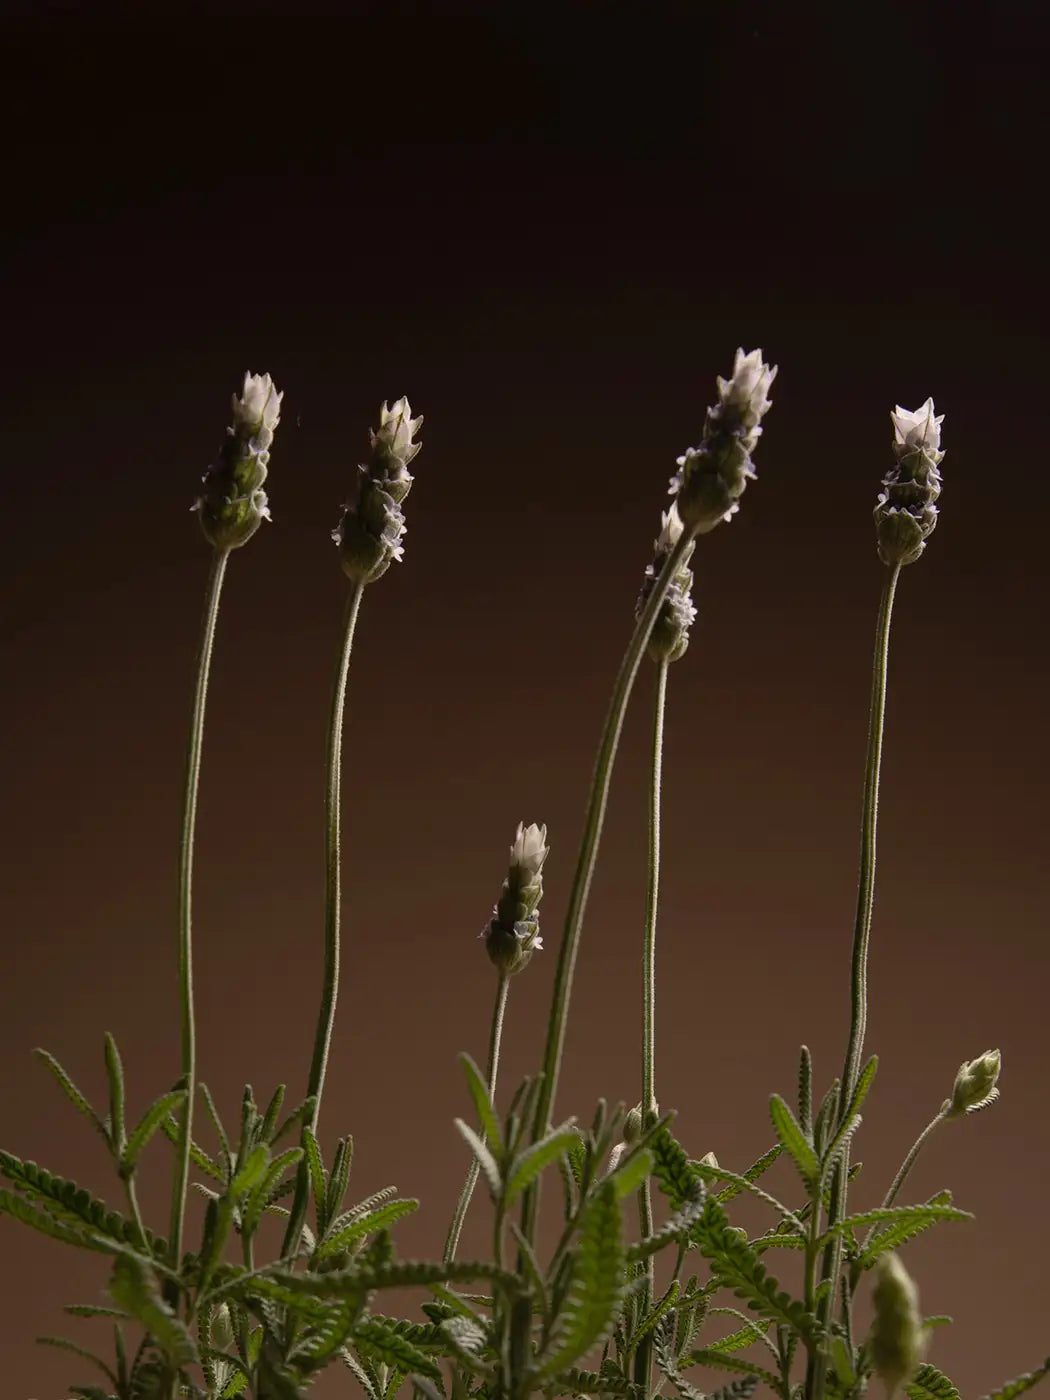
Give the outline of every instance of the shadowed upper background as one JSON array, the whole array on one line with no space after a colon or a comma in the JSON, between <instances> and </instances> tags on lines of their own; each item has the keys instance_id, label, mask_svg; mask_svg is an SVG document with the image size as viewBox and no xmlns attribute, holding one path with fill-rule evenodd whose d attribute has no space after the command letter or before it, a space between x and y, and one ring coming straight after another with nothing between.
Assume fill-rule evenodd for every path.
<instances>
[{"instance_id":1,"label":"shadowed upper background","mask_svg":"<svg viewBox=\"0 0 1050 1400\"><path fill-rule=\"evenodd\" d=\"M543 951L511 990L503 1088L535 1068L599 727L673 471L740 344L781 365L752 483L735 520L698 543L693 644L671 673L665 763L665 863L658 950L657 1092L687 1149L741 1170L771 1143L768 1093L792 1096L799 1043L810 1044L822 1093L844 1054L870 658L880 584L871 513L890 456L890 408L933 398L945 416L942 515L924 558L901 577L891 658L868 1044L881 1066L858 1145L857 1206L878 1204L904 1152L949 1092L958 1062L1000 1045L1003 1099L991 1112L935 1134L904 1194L920 1200L947 1184L978 1222L943 1226L907 1248L926 1313L952 1313L929 1353L969 1397L1039 1363L1050 1348L1042 1258L1047 1241L1046 996L1045 472L1040 445L1046 378L1044 234L1029 204L1046 115L1044 38L1034 8L1000 6L994 28L947 6L862 5L833 23L750 3L707 18L627 25L604 6L546 29L490 20L396 21L185 20L178 28L9 22L2 66L5 131L2 609L3 838L2 1145L120 1200L101 1148L29 1052L46 1045L95 1099L103 1097L102 1032L118 1036L136 1111L178 1076L175 879L182 763L208 554L190 509L245 369L271 372L286 396L267 483L275 521L232 558L220 624L205 746L195 915L200 1071L231 1118L246 1079L264 1100L278 1081L305 1086L321 972L323 731L346 588L330 538L382 400L406 394L425 417L403 562L366 594L351 673L345 751L346 954L321 1136L355 1135L354 1200L392 1181L424 1204L395 1234L403 1255L438 1252L468 1158L450 1119L468 1108L455 1053L484 1055L495 977L477 937L497 895L517 821L549 824ZM557 1110L590 1118L597 1097L639 1098L648 721L654 675L645 666L627 724L583 943ZM60 1397L83 1370L32 1342L42 1332L106 1340L57 1312L63 1302L104 1301L105 1268L4 1220L3 1396ZM170 1152L157 1142L144 1162L146 1212L165 1231ZM463 1250L487 1241L487 1204L478 1191ZM315 1393L349 1394L350 1377L330 1375Z\"/></svg>"}]
</instances>

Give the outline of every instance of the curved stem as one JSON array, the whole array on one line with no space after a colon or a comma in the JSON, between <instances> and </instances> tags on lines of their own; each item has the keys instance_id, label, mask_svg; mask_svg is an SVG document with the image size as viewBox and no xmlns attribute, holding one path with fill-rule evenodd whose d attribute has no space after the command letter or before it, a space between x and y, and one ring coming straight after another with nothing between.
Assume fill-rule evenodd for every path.
<instances>
[{"instance_id":1,"label":"curved stem","mask_svg":"<svg viewBox=\"0 0 1050 1400\"><path fill-rule=\"evenodd\" d=\"M337 1003L341 952L341 777L342 741L348 672L359 610L366 583L359 581L354 584L345 612L342 645L332 693L327 741L327 773L325 807L325 934L322 990L307 1091L314 1103L303 1124L316 1133ZM282 1255L287 1255L297 1242L306 1213L308 1189L308 1170L304 1159L300 1162L293 1205L285 1235Z\"/></svg>"},{"instance_id":2,"label":"curved stem","mask_svg":"<svg viewBox=\"0 0 1050 1400\"><path fill-rule=\"evenodd\" d=\"M658 1111L655 1088L655 958L661 846L662 757L666 694L669 660L665 657L658 662L653 721L649 821L648 871L643 954L643 1048L642 1103L643 1123L646 1127ZM648 1396L651 1380L653 1338L651 1329L640 1343L635 1360L635 1380ZM647 1238L653 1232L653 1218L651 1184L648 1177L639 1189L639 1211L641 1238ZM652 1303L655 1285L655 1259L650 1255L647 1260L639 1316L646 1316Z\"/></svg>"},{"instance_id":3,"label":"curved stem","mask_svg":"<svg viewBox=\"0 0 1050 1400\"><path fill-rule=\"evenodd\" d=\"M951 1101L947 1101L925 1128L912 1146L898 1171L882 1203L881 1209L891 1208L902 1186L925 1143L946 1116ZM864 1248L866 1249L877 1227L873 1226L866 1237Z\"/></svg>"},{"instance_id":4,"label":"curved stem","mask_svg":"<svg viewBox=\"0 0 1050 1400\"><path fill-rule=\"evenodd\" d=\"M665 562L635 628L618 673L606 717L592 782L582 840L572 886L556 972L541 1081L533 1127L533 1139L537 1141L549 1125L564 1047L568 1010L584 915L594 871L611 780L612 771L627 704L650 634L671 582L693 538L693 532L684 530ZM523 1230L530 1243L534 1242L538 1210L538 1186L535 1182L526 1192L523 1207Z\"/></svg>"},{"instance_id":5,"label":"curved stem","mask_svg":"<svg viewBox=\"0 0 1050 1400\"><path fill-rule=\"evenodd\" d=\"M495 1097L503 1025L511 977L505 972L500 972L491 1027L486 1074L490 1099ZM453 1261L457 1249L463 1224L478 1177L480 1168L476 1157L472 1157L465 1182L460 1194L444 1248L443 1261L447 1263Z\"/></svg>"},{"instance_id":6,"label":"curved stem","mask_svg":"<svg viewBox=\"0 0 1050 1400\"><path fill-rule=\"evenodd\" d=\"M196 1041L192 957L192 880L196 817L206 701L219 606L229 550L217 548L212 557L197 666L197 675L186 768L180 850L178 908L179 969L181 1035L181 1069L186 1095L179 1119L172 1201L168 1259L171 1267L177 1270L181 1258L183 1229L187 1192L194 1103L196 1094Z\"/></svg>"},{"instance_id":7,"label":"curved stem","mask_svg":"<svg viewBox=\"0 0 1050 1400\"><path fill-rule=\"evenodd\" d=\"M883 588L876 630L863 801L861 855L851 963L851 1024L843 1071L837 1121L839 1126L845 1121L858 1082L867 1018L867 970L875 881L879 784L884 727L890 629L895 592L901 565L891 566ZM848 1143L836 1167L828 1217L829 1228L846 1215L849 1165ZM805 1392L807 1400L822 1400L827 1356L822 1350L810 1355ZM824 1251L821 1282L837 1278L841 1259L842 1241L838 1235ZM835 1300L834 1285L822 1297L817 1316L825 1327Z\"/></svg>"},{"instance_id":8,"label":"curved stem","mask_svg":"<svg viewBox=\"0 0 1050 1400\"><path fill-rule=\"evenodd\" d=\"M851 1025L848 1047L844 1063L838 1119L840 1125L846 1116L858 1081L867 1017L867 966L874 897L879 782L883 739L890 627L896 586L901 565L891 567L883 589L876 634L863 805L861 857L851 968Z\"/></svg>"}]
</instances>

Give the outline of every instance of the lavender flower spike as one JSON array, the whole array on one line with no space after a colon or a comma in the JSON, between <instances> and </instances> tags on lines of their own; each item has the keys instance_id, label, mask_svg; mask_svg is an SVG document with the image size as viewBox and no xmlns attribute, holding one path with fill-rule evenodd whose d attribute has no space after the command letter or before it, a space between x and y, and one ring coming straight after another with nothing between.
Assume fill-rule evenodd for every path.
<instances>
[{"instance_id":1,"label":"lavender flower spike","mask_svg":"<svg viewBox=\"0 0 1050 1400\"><path fill-rule=\"evenodd\" d=\"M277 392L270 375L245 373L241 395L232 397L232 425L228 429L218 464L209 468L203 479L204 490L192 509L198 511L205 536L215 548L228 550L243 545L270 515L266 493L262 489L267 475L269 451L280 416L282 394Z\"/></svg>"},{"instance_id":2,"label":"lavender flower spike","mask_svg":"<svg viewBox=\"0 0 1050 1400\"><path fill-rule=\"evenodd\" d=\"M401 506L415 478L406 470L423 445L413 440L423 420L422 416L412 419L408 398L402 396L389 408L385 401L380 408L379 430L370 430L371 460L367 465L359 465L357 500L344 508L344 514L332 537L339 548L343 571L356 583L372 583L403 557L404 516Z\"/></svg>"},{"instance_id":3,"label":"lavender flower spike","mask_svg":"<svg viewBox=\"0 0 1050 1400\"><path fill-rule=\"evenodd\" d=\"M751 456L762 430L760 422L770 406L769 389L778 369L763 362L761 349L746 353L738 348L731 379L717 378L719 402L708 410L701 443L676 460L679 469L670 484L683 525L694 533L707 533L735 513L748 480L755 477Z\"/></svg>"},{"instance_id":4,"label":"lavender flower spike","mask_svg":"<svg viewBox=\"0 0 1050 1400\"><path fill-rule=\"evenodd\" d=\"M894 429L893 449L895 464L883 479L884 491L880 494L875 511L875 519L879 557L889 566L914 563L925 549L925 542L936 526L938 514L936 503L941 491L941 478L938 468L944 454L940 449L940 433L944 415L935 415L933 401L930 397L918 410L909 411L897 406L891 417Z\"/></svg>"},{"instance_id":5,"label":"lavender flower spike","mask_svg":"<svg viewBox=\"0 0 1050 1400\"><path fill-rule=\"evenodd\" d=\"M693 575L688 566L694 546L691 541L674 576L653 627L648 644L648 655L655 661L676 661L684 655L689 643L689 630L697 614L691 598ZM636 616L640 617L666 561L680 538L684 528L676 507L673 503L670 510L663 513L660 534L654 544L654 559L646 568L644 581L636 606Z\"/></svg>"},{"instance_id":6,"label":"lavender flower spike","mask_svg":"<svg viewBox=\"0 0 1050 1400\"><path fill-rule=\"evenodd\" d=\"M542 948L537 910L542 894L542 867L550 851L546 841L547 827L533 823L527 827L519 823L514 842L511 847L508 873L492 918L484 933L487 951L492 962L502 973L513 975L525 969L534 952Z\"/></svg>"}]
</instances>

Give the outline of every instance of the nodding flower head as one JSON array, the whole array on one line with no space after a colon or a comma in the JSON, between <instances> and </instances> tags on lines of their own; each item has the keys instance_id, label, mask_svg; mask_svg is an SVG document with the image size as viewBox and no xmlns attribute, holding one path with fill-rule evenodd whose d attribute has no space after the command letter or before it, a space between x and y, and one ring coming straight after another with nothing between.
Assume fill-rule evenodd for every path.
<instances>
[{"instance_id":1,"label":"nodding flower head","mask_svg":"<svg viewBox=\"0 0 1050 1400\"><path fill-rule=\"evenodd\" d=\"M402 396L389 408L385 401L380 410L378 430L370 430L371 457L369 463L358 467L358 489L355 501L346 507L342 518L332 537L338 546L344 572L355 582L372 583L403 557L404 515L401 507L415 478L406 470L423 445L413 440L423 420L422 416L412 419L408 399Z\"/></svg>"},{"instance_id":2,"label":"nodding flower head","mask_svg":"<svg viewBox=\"0 0 1050 1400\"><path fill-rule=\"evenodd\" d=\"M737 349L732 376L728 380L717 377L718 402L708 409L701 443L676 460L679 469L670 484L683 525L694 533L707 533L735 513L748 480L755 476L751 455L762 432L761 421L770 406L769 389L778 369L763 362L761 349L748 352Z\"/></svg>"},{"instance_id":3,"label":"nodding flower head","mask_svg":"<svg viewBox=\"0 0 1050 1400\"><path fill-rule=\"evenodd\" d=\"M654 661L677 661L685 652L689 643L689 630L697 614L691 598L693 575L688 565L695 545L690 541L670 584L653 626L648 643L648 653ZM646 567L644 581L636 606L636 617L641 617L656 582L683 531L683 526L676 507L673 503L670 510L663 513L661 531L654 545L654 558Z\"/></svg>"},{"instance_id":4,"label":"nodding flower head","mask_svg":"<svg viewBox=\"0 0 1050 1400\"><path fill-rule=\"evenodd\" d=\"M241 394L232 397L232 424L228 428L218 463L209 468L203 479L203 491L192 509L198 512L204 535L215 548L227 550L243 545L270 515L266 493L262 489L267 476L271 444L279 421L282 394L278 393L269 374L256 375L245 373Z\"/></svg>"},{"instance_id":5,"label":"nodding flower head","mask_svg":"<svg viewBox=\"0 0 1050 1400\"><path fill-rule=\"evenodd\" d=\"M893 451L894 463L883 479L883 488L874 511L879 557L889 566L916 562L925 549L925 542L936 526L938 515L937 501L942 487L939 465L945 453L940 449L941 425L945 415L935 415L933 401L930 397L918 410L908 411L898 405L891 415L894 431Z\"/></svg>"},{"instance_id":6,"label":"nodding flower head","mask_svg":"<svg viewBox=\"0 0 1050 1400\"><path fill-rule=\"evenodd\" d=\"M514 842L511 846L509 868L492 919L483 934L490 959L502 973L513 975L525 969L534 952L543 948L539 932L538 906L542 895L542 867L549 853L546 825L531 824L527 827L519 823Z\"/></svg>"}]
</instances>

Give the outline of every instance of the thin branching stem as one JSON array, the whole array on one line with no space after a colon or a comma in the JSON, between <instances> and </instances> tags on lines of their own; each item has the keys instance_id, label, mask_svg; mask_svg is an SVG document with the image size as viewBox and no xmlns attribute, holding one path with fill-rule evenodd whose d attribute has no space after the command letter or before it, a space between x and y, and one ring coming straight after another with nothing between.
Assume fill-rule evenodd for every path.
<instances>
[{"instance_id":1,"label":"thin branching stem","mask_svg":"<svg viewBox=\"0 0 1050 1400\"><path fill-rule=\"evenodd\" d=\"M168 1259L171 1267L177 1270L181 1257L196 1084L196 1038L192 951L192 884L195 831L206 701L220 600L230 550L216 548L212 557L197 665L196 684L187 756L180 849L178 899L178 958L181 1034L181 1069L186 1095L178 1117L178 1135L172 1197Z\"/></svg>"},{"instance_id":2,"label":"thin branching stem","mask_svg":"<svg viewBox=\"0 0 1050 1400\"><path fill-rule=\"evenodd\" d=\"M655 1025L656 933L660 874L663 737L669 660L665 656L658 661L653 714L648 838L648 858L643 960L643 1021L642 1100L643 1126L647 1127L658 1110L655 1088ZM639 1345L635 1361L635 1380L648 1395L650 1388L654 1332L650 1329ZM638 1192L641 1239L653 1234L653 1216L651 1182L647 1177ZM639 1316L646 1317L653 1302L655 1283L655 1261L651 1254L646 1261L645 1281L641 1291Z\"/></svg>"},{"instance_id":3,"label":"thin branching stem","mask_svg":"<svg viewBox=\"0 0 1050 1400\"><path fill-rule=\"evenodd\" d=\"M927 1125L912 1146L901 1165L882 1203L881 1209L891 1209L922 1148L937 1127L945 1120L951 1101L947 1101ZM864 1248L866 1249L877 1227L873 1225L866 1238Z\"/></svg>"},{"instance_id":4,"label":"thin branching stem","mask_svg":"<svg viewBox=\"0 0 1050 1400\"><path fill-rule=\"evenodd\" d=\"M838 1127L846 1121L859 1076L867 1021L868 993L868 956L874 899L879 786L884 728L890 630L896 587L901 565L891 565L883 589L876 630L863 801L861 853L851 964L851 1025L843 1070L838 1112ZM828 1220L831 1228L847 1213L849 1148L847 1143L835 1170ZM806 1400L823 1400L827 1354L821 1349L810 1353L806 1382ZM837 1235L824 1251L821 1282L838 1277L842 1246L841 1236ZM820 1300L818 1315L822 1326L826 1326L837 1292L832 1285Z\"/></svg>"},{"instance_id":5,"label":"thin branching stem","mask_svg":"<svg viewBox=\"0 0 1050 1400\"><path fill-rule=\"evenodd\" d=\"M354 584L346 606L340 655L332 691L327 742L327 770L325 808L325 930L322 990L306 1096L313 1099L312 1107L304 1119L304 1125L316 1133L338 998L341 955L341 790L342 744L348 671L365 582L360 580ZM305 1155L299 1165L295 1195L281 1254L286 1255L296 1247L306 1213L309 1182Z\"/></svg>"},{"instance_id":6,"label":"thin branching stem","mask_svg":"<svg viewBox=\"0 0 1050 1400\"><path fill-rule=\"evenodd\" d=\"M494 1099L497 1079L503 1027L510 982L510 974L500 970L491 1025L486 1073L489 1098ZM447 1236L443 1256L444 1263L451 1262L455 1257L464 1220L478 1179L480 1168L477 1158L472 1156L466 1177Z\"/></svg>"},{"instance_id":7,"label":"thin branching stem","mask_svg":"<svg viewBox=\"0 0 1050 1400\"><path fill-rule=\"evenodd\" d=\"M556 972L541 1081L533 1126L533 1141L538 1140L549 1126L563 1052L571 992L583 921L598 851L618 743L631 691L658 612L693 538L693 531L684 530L668 556L651 592L620 665L605 721L592 781L584 829L568 905ZM539 1205L538 1183L527 1189L523 1207L523 1230L529 1242L534 1244Z\"/></svg>"}]
</instances>

